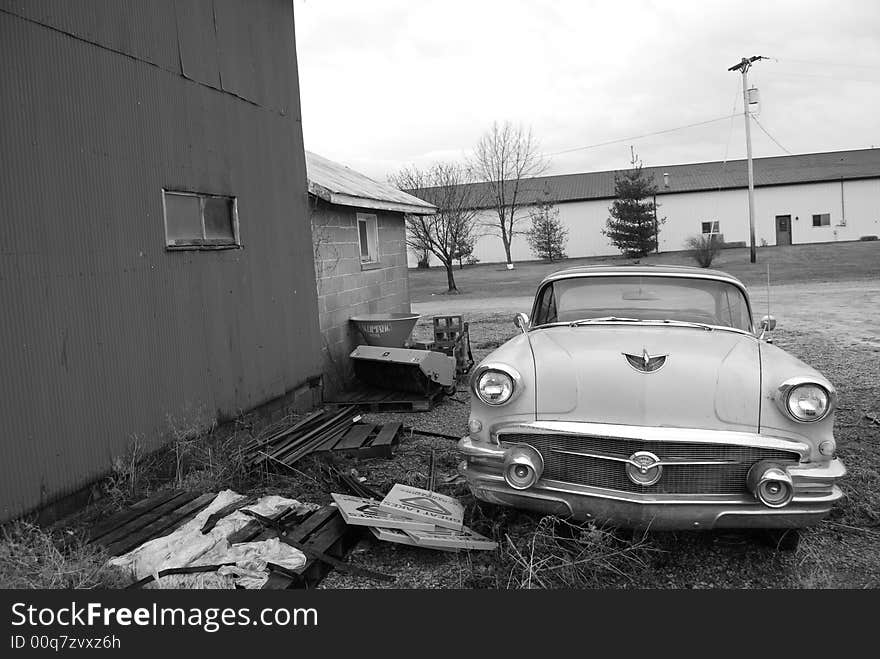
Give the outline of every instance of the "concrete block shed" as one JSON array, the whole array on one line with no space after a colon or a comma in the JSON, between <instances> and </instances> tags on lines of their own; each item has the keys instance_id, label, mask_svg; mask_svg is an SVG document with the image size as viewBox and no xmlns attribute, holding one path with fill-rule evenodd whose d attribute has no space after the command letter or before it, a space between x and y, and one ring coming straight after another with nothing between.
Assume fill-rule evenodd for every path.
<instances>
[{"instance_id":1,"label":"concrete block shed","mask_svg":"<svg viewBox=\"0 0 880 659\"><path fill-rule=\"evenodd\" d=\"M377 182L345 166L307 151L306 158L318 299L318 316L321 335L325 393L342 390L353 375L348 354L362 341L348 318L361 314L410 312L405 218L407 214L431 215L437 210L434 206L384 183Z\"/></svg>"}]
</instances>

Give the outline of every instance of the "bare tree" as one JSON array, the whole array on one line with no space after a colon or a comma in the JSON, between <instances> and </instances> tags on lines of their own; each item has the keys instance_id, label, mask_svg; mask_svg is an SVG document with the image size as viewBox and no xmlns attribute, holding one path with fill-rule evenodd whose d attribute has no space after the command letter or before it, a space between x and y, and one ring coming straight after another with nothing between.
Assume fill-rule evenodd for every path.
<instances>
[{"instance_id":1,"label":"bare tree","mask_svg":"<svg viewBox=\"0 0 880 659\"><path fill-rule=\"evenodd\" d=\"M426 169L421 169L414 167L406 168L388 178L393 185L436 206L438 211L433 215L407 215L407 244L418 252L427 249L437 257L446 269L447 275L448 293L458 293L454 279L453 268L455 259L473 243L475 222L478 211L472 197L474 187L468 184L467 169L456 163L437 163Z\"/></svg>"},{"instance_id":2,"label":"bare tree","mask_svg":"<svg viewBox=\"0 0 880 659\"><path fill-rule=\"evenodd\" d=\"M521 232L518 224L528 216L521 210L532 203L523 198L525 180L539 176L546 170L549 163L539 152L539 146L530 129L507 122L500 125L495 121L490 130L483 134L475 149L471 166L474 178L485 184L486 199L481 200L492 208L496 216L486 225L495 233L500 235L505 251L508 269L512 269L511 244L514 236Z\"/></svg>"}]
</instances>

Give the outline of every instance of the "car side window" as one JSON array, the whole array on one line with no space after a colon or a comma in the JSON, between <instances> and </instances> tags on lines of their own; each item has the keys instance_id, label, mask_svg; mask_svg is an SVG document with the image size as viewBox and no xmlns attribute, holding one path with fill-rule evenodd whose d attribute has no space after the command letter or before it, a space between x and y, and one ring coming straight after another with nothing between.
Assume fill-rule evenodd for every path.
<instances>
[{"instance_id":1,"label":"car side window","mask_svg":"<svg viewBox=\"0 0 880 659\"><path fill-rule=\"evenodd\" d=\"M554 288L552 283L544 287L541 293L541 297L538 305L536 317L534 321L535 326L548 323L556 322L557 316L555 301Z\"/></svg>"}]
</instances>

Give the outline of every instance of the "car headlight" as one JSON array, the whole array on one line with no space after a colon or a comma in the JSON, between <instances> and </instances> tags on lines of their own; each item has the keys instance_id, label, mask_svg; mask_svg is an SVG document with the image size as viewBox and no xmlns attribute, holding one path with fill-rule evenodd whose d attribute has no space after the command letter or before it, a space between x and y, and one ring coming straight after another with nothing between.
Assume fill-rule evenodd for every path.
<instances>
[{"instance_id":1,"label":"car headlight","mask_svg":"<svg viewBox=\"0 0 880 659\"><path fill-rule=\"evenodd\" d=\"M790 417L797 421L806 422L812 422L820 420L826 416L830 409L831 401L828 391L820 385L812 383L806 383L790 387L785 394L782 401L785 409Z\"/></svg>"},{"instance_id":2,"label":"car headlight","mask_svg":"<svg viewBox=\"0 0 880 659\"><path fill-rule=\"evenodd\" d=\"M501 405L509 401L514 392L515 384L513 379L509 374L496 370L487 370L479 375L476 381L475 391L478 397L485 403L491 405Z\"/></svg>"},{"instance_id":3,"label":"car headlight","mask_svg":"<svg viewBox=\"0 0 880 659\"><path fill-rule=\"evenodd\" d=\"M475 369L471 376L470 385L472 391L479 400L487 405L496 406L503 405L518 397L522 392L523 386L522 379L518 372L507 364L490 362L482 365Z\"/></svg>"}]
</instances>

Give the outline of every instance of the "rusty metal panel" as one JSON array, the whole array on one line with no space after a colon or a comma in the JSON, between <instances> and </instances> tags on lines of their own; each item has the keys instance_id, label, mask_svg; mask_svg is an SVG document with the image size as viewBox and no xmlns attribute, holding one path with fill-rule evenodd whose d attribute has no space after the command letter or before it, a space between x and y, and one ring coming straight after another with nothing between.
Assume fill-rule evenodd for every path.
<instances>
[{"instance_id":1,"label":"rusty metal panel","mask_svg":"<svg viewBox=\"0 0 880 659\"><path fill-rule=\"evenodd\" d=\"M4 220L0 224L0 343L0 417L4 419L3 459L0 463L0 519L5 519L61 497L105 474L138 434L153 448L169 437L168 415L186 425L234 415L297 387L321 373L320 344L293 45L291 3L260 3L289 41L275 53L262 49L254 66L286 69L292 88L290 113L260 106L160 67L0 9L0 117L0 150L6 164L0 173L0 196L4 201ZM162 187L235 195L238 200L242 250L169 252L165 248ZM33 10L51 6L55 21L69 26L84 18L65 15L64 3L40 3ZM163 26L149 21L130 30L154 34L157 44L166 44ZM153 4L130 2L105 8L108 14L124 12ZM122 35L121 23L108 15L104 19Z\"/></svg>"}]
</instances>

